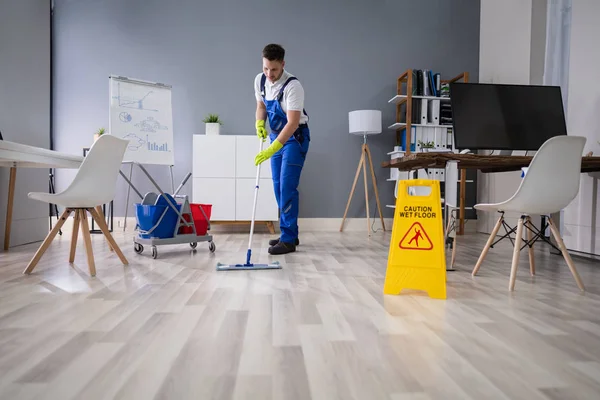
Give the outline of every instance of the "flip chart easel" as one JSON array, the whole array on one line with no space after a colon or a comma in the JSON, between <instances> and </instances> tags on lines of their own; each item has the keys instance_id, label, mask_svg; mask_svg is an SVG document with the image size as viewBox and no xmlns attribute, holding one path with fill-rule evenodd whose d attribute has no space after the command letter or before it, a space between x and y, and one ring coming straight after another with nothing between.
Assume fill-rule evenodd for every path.
<instances>
[{"instance_id":1,"label":"flip chart easel","mask_svg":"<svg viewBox=\"0 0 600 400\"><path fill-rule=\"evenodd\" d=\"M172 168L174 164L174 145L171 101L171 86L166 84L141 80L122 76L110 75L109 80L110 95L109 112L109 134L128 140L129 144L125 153L123 162L130 164L129 182L131 181L134 163L140 165L145 164L168 165L170 169L172 193L174 190L173 173ZM131 185L128 185L125 219L123 228L125 231Z\"/></svg>"}]
</instances>

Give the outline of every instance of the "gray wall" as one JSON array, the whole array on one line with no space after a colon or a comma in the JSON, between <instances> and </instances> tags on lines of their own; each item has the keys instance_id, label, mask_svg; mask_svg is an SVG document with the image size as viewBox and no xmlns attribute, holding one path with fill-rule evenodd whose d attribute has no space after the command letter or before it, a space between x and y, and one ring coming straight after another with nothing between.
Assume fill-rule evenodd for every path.
<instances>
[{"instance_id":1,"label":"gray wall","mask_svg":"<svg viewBox=\"0 0 600 400\"><path fill-rule=\"evenodd\" d=\"M0 129L5 140L49 149L50 139L50 0L0 0ZM48 191L48 169L18 169L16 182L11 239L11 246L42 240L48 232L48 205L40 202L28 199L27 193L33 191ZM3 245L5 224L9 169L0 167L0 245Z\"/></svg>"},{"instance_id":2,"label":"gray wall","mask_svg":"<svg viewBox=\"0 0 600 400\"><path fill-rule=\"evenodd\" d=\"M178 183L192 167L192 134L204 133L203 118L209 112L219 113L224 121L221 134L254 134L255 104L252 79L261 71L261 49L269 42L280 42L287 50L287 70L298 76L304 86L313 141L301 182L300 217L342 217L360 154L361 138L348 135L348 111L373 107L382 110L384 128L393 123L396 108L386 102L395 94L396 77L409 68L435 69L447 78L469 70L472 82L478 79L479 45L479 0L394 0L310 0L306 1L274 0L189 1L179 0L113 0L77 1L55 0L55 143L58 150L79 153L92 142L92 134L97 128L108 124L108 75L116 74L173 84L173 111L176 160L175 179ZM378 167L395 144L395 132L385 129L383 134L370 140L382 203L388 205L393 198L393 183L387 181L389 170ZM348 217L364 217L364 193L359 184ZM125 185L121 179L114 215L124 215ZM150 168L163 186L168 188L169 174L165 167ZM134 171L135 184L144 192L152 189L146 178ZM58 176L59 189L68 183L67 172ZM191 195L191 179L184 191ZM393 217L392 209L385 209L385 216ZM373 195L370 211L376 209Z\"/></svg>"}]
</instances>

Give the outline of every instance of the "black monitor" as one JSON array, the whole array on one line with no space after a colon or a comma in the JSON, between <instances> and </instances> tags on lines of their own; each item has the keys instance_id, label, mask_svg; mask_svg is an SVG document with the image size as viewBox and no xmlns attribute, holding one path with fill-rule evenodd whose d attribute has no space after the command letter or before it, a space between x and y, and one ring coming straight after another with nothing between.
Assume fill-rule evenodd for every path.
<instances>
[{"instance_id":1,"label":"black monitor","mask_svg":"<svg viewBox=\"0 0 600 400\"><path fill-rule=\"evenodd\" d=\"M567 134L563 105L560 87L552 86L518 85L478 83L451 83L450 90L453 129L455 148L477 150L514 150L537 151L544 142L555 136Z\"/></svg>"}]
</instances>

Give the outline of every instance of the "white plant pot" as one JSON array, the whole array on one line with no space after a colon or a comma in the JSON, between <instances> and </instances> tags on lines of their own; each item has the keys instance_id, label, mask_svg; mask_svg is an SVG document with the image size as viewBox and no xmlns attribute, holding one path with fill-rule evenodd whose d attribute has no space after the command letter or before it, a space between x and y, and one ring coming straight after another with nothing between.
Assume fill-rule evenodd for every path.
<instances>
[{"instance_id":1,"label":"white plant pot","mask_svg":"<svg viewBox=\"0 0 600 400\"><path fill-rule=\"evenodd\" d=\"M220 124L218 123L205 123L206 127L206 135L219 135L220 133Z\"/></svg>"}]
</instances>

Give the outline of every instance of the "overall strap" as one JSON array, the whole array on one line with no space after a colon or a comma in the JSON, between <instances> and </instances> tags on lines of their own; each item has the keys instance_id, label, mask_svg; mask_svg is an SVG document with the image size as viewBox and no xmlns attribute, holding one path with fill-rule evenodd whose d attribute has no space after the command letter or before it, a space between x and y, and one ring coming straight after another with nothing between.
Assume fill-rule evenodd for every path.
<instances>
[{"instance_id":1,"label":"overall strap","mask_svg":"<svg viewBox=\"0 0 600 400\"><path fill-rule=\"evenodd\" d=\"M283 85L278 95L278 100L280 103L284 93L284 91L289 82L293 81L298 79L295 77L289 77Z\"/></svg>"},{"instance_id":2,"label":"overall strap","mask_svg":"<svg viewBox=\"0 0 600 400\"><path fill-rule=\"evenodd\" d=\"M278 101L281 102L281 100L283 97L284 91L286 87L291 81L298 80L296 77L290 77L283 85L279 93L278 97ZM304 109L303 108L303 112L307 117L308 115Z\"/></svg>"},{"instance_id":3,"label":"overall strap","mask_svg":"<svg viewBox=\"0 0 600 400\"><path fill-rule=\"evenodd\" d=\"M265 96L265 89L266 75L263 73L261 78L260 87L261 96L262 96L264 100Z\"/></svg>"}]
</instances>

